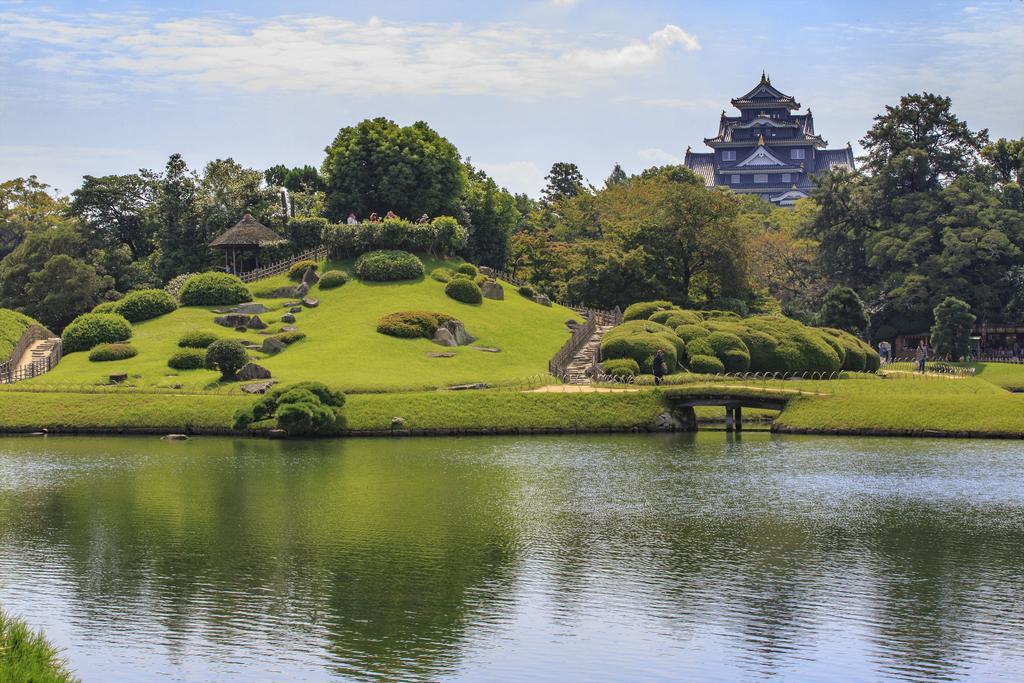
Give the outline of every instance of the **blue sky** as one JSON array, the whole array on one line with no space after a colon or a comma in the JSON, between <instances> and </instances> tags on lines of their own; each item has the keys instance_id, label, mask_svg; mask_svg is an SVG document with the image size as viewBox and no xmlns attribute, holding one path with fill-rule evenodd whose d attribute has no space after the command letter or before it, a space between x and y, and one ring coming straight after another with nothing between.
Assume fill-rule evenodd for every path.
<instances>
[{"instance_id":1,"label":"blue sky","mask_svg":"<svg viewBox=\"0 0 1024 683\"><path fill-rule=\"evenodd\" d=\"M69 193L83 176L163 167L168 155L178 151L197 169L211 159L230 156L247 166L321 164L324 149L340 127L382 115L404 124L424 119L510 190L537 194L553 161L575 161L590 181L599 185L617 161L628 171L680 160L687 146L704 151L702 138L715 134L720 111L753 86L766 68L774 84L814 111L817 129L834 147L858 142L875 114L907 92L930 91L952 96L956 112L974 128L988 127L995 138L1024 136L1024 1L972 2L911 1L635 2L604 0L537 0L533 2L269 2L0 2L0 179L32 174Z\"/></svg>"}]
</instances>

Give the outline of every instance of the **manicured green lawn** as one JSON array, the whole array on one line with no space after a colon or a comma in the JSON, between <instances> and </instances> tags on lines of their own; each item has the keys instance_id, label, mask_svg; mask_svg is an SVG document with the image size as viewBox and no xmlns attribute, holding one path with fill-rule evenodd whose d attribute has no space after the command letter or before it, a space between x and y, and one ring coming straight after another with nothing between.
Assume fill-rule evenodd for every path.
<instances>
[{"instance_id":1,"label":"manicured green lawn","mask_svg":"<svg viewBox=\"0 0 1024 683\"><path fill-rule=\"evenodd\" d=\"M513 286L505 284L505 301L484 300L480 305L463 304L444 295L444 285L427 277L419 281L392 283L364 283L354 279L339 288L323 291L314 286L309 296L319 299L319 307L298 312L295 325L308 336L272 358L256 352L253 357L283 382L318 380L347 391L385 391L425 389L474 382L498 384L545 373L548 361L570 336L564 322L579 317L564 307L543 307L518 295ZM177 341L184 332L194 329L212 330L224 337L262 342L263 336L252 332L241 334L213 323L212 309L187 307L156 319L136 324L132 343L140 353L132 359L103 363L89 362L86 352L67 355L54 371L31 381L40 384L104 384L112 372L128 372L131 383L140 386L201 388L216 385L218 373L206 370L174 371L165 362L178 349ZM501 353L488 353L468 347L445 348L424 339L398 339L376 333L377 318L392 312L419 309L449 313L465 323L467 331L478 338L477 345L500 348ZM278 330L286 299L256 299L274 310L259 317ZM254 292L265 293L291 283L283 275L252 284ZM329 263L327 269L340 268L352 273L351 262ZM429 358L428 352L454 351L452 358ZM428 272L442 261L425 261Z\"/></svg>"}]
</instances>

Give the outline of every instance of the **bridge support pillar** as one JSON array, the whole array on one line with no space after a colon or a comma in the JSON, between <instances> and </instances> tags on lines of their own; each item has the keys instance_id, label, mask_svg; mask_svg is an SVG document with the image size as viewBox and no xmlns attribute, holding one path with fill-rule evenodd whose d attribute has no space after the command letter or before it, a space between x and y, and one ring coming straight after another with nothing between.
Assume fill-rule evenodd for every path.
<instances>
[{"instance_id":1,"label":"bridge support pillar","mask_svg":"<svg viewBox=\"0 0 1024 683\"><path fill-rule=\"evenodd\" d=\"M698 431L697 419L694 407L680 407L672 411L673 416L680 422L682 431L689 432L694 432Z\"/></svg>"},{"instance_id":2,"label":"bridge support pillar","mask_svg":"<svg viewBox=\"0 0 1024 683\"><path fill-rule=\"evenodd\" d=\"M725 428L727 432L733 431L735 426L734 421L734 413L735 409L733 406L727 405L726 407Z\"/></svg>"},{"instance_id":3,"label":"bridge support pillar","mask_svg":"<svg viewBox=\"0 0 1024 683\"><path fill-rule=\"evenodd\" d=\"M734 408L735 424L735 429L737 432L742 431L742 406L737 406Z\"/></svg>"}]
</instances>

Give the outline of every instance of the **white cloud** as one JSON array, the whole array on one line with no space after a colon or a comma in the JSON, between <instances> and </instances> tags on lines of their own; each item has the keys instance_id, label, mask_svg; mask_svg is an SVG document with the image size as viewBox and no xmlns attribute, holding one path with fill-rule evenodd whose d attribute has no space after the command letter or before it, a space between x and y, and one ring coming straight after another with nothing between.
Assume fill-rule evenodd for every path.
<instances>
[{"instance_id":1,"label":"white cloud","mask_svg":"<svg viewBox=\"0 0 1024 683\"><path fill-rule=\"evenodd\" d=\"M575 36L551 29L504 22L473 26L456 23L393 23L375 18L363 23L331 17L289 16L255 19L204 16L163 22L140 14L65 16L42 11L0 13L0 41L21 50L20 65L87 78L91 75L113 87L179 87L182 83L248 92L314 92L357 95L479 94L524 97L550 93L575 94L613 79L619 73L663 62L676 44L689 51L700 49L696 37L671 24L651 34L646 41L600 51L588 46L605 40L598 36Z\"/></svg>"},{"instance_id":2,"label":"white cloud","mask_svg":"<svg viewBox=\"0 0 1024 683\"><path fill-rule=\"evenodd\" d=\"M671 153L659 148L646 148L638 151L636 155L648 165L663 165L678 164L682 163L682 157Z\"/></svg>"},{"instance_id":3,"label":"white cloud","mask_svg":"<svg viewBox=\"0 0 1024 683\"><path fill-rule=\"evenodd\" d=\"M571 7L577 5L579 2L579 0L550 0L550 4L557 7Z\"/></svg>"},{"instance_id":4,"label":"white cloud","mask_svg":"<svg viewBox=\"0 0 1024 683\"><path fill-rule=\"evenodd\" d=\"M498 162L478 162L474 160L474 164L493 178L497 184L514 193L525 193L531 196L537 196L545 185L546 172L532 162L526 161Z\"/></svg>"}]
</instances>

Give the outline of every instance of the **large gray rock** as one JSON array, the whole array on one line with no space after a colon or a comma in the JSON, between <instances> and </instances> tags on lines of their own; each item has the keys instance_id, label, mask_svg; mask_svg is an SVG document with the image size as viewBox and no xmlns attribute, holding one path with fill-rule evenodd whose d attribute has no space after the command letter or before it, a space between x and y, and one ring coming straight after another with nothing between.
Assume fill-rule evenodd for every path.
<instances>
[{"instance_id":1,"label":"large gray rock","mask_svg":"<svg viewBox=\"0 0 1024 683\"><path fill-rule=\"evenodd\" d=\"M487 266L479 266L478 271L486 277L492 279L496 277L496 272L491 268Z\"/></svg>"},{"instance_id":2,"label":"large gray rock","mask_svg":"<svg viewBox=\"0 0 1024 683\"><path fill-rule=\"evenodd\" d=\"M296 314L294 313L299 313L303 310L301 306L294 306L290 308L289 309L289 313Z\"/></svg>"},{"instance_id":3,"label":"large gray rock","mask_svg":"<svg viewBox=\"0 0 1024 683\"><path fill-rule=\"evenodd\" d=\"M504 300L504 291L502 286L493 280L482 283L481 290L484 298L495 300Z\"/></svg>"},{"instance_id":4,"label":"large gray rock","mask_svg":"<svg viewBox=\"0 0 1024 683\"><path fill-rule=\"evenodd\" d=\"M309 308L316 308L319 304L318 299L308 298L303 298L302 301L302 305Z\"/></svg>"},{"instance_id":5,"label":"large gray rock","mask_svg":"<svg viewBox=\"0 0 1024 683\"><path fill-rule=\"evenodd\" d=\"M436 331L431 341L442 346L446 346L453 347L458 345L455 339L450 331L444 327L439 327Z\"/></svg>"},{"instance_id":6,"label":"large gray rock","mask_svg":"<svg viewBox=\"0 0 1024 683\"><path fill-rule=\"evenodd\" d=\"M264 339L261 349L262 353L274 354L284 351L287 346L285 343L278 339L271 337Z\"/></svg>"},{"instance_id":7,"label":"large gray rock","mask_svg":"<svg viewBox=\"0 0 1024 683\"><path fill-rule=\"evenodd\" d=\"M296 320L295 315L291 313L287 313L281 316L281 322L286 323L294 323Z\"/></svg>"},{"instance_id":8,"label":"large gray rock","mask_svg":"<svg viewBox=\"0 0 1024 683\"><path fill-rule=\"evenodd\" d=\"M247 314L233 313L217 317L213 320L216 324L231 328L244 327L248 324L251 316Z\"/></svg>"},{"instance_id":9,"label":"large gray rock","mask_svg":"<svg viewBox=\"0 0 1024 683\"><path fill-rule=\"evenodd\" d=\"M267 328L267 324L260 319L258 315L253 315L246 323L246 327L257 330L262 330Z\"/></svg>"},{"instance_id":10,"label":"large gray rock","mask_svg":"<svg viewBox=\"0 0 1024 683\"><path fill-rule=\"evenodd\" d=\"M270 379L272 376L270 371L266 368L255 363L250 362L243 366L236 375L237 379L245 381Z\"/></svg>"},{"instance_id":11,"label":"large gray rock","mask_svg":"<svg viewBox=\"0 0 1024 683\"><path fill-rule=\"evenodd\" d=\"M470 344L477 339L471 335L466 331L463 322L456 320L451 320L443 323L442 328L447 330L455 341L457 345L461 346Z\"/></svg>"},{"instance_id":12,"label":"large gray rock","mask_svg":"<svg viewBox=\"0 0 1024 683\"><path fill-rule=\"evenodd\" d=\"M307 285L307 287L311 286L319 282L320 278L315 269L310 268L305 271L302 281L302 283Z\"/></svg>"},{"instance_id":13,"label":"large gray rock","mask_svg":"<svg viewBox=\"0 0 1024 683\"><path fill-rule=\"evenodd\" d=\"M544 295L537 295L534 299L535 302L539 304L544 306L551 307L552 303L548 297Z\"/></svg>"},{"instance_id":14,"label":"large gray rock","mask_svg":"<svg viewBox=\"0 0 1024 683\"><path fill-rule=\"evenodd\" d=\"M288 286L286 287L281 287L270 294L268 298L281 298L294 299L303 295L298 293L298 287L292 286Z\"/></svg>"},{"instance_id":15,"label":"large gray rock","mask_svg":"<svg viewBox=\"0 0 1024 683\"><path fill-rule=\"evenodd\" d=\"M255 303L251 302L238 305L229 310L231 313L235 313L251 315L262 313L266 313L270 311L268 308L261 303Z\"/></svg>"},{"instance_id":16,"label":"large gray rock","mask_svg":"<svg viewBox=\"0 0 1024 683\"><path fill-rule=\"evenodd\" d=\"M281 327L281 331L284 332L291 332L298 331L298 327L291 325L285 325Z\"/></svg>"},{"instance_id":17,"label":"large gray rock","mask_svg":"<svg viewBox=\"0 0 1024 683\"><path fill-rule=\"evenodd\" d=\"M276 380L267 380L258 382L241 385L241 389L244 393L251 394L265 394L271 386L276 383Z\"/></svg>"}]
</instances>

